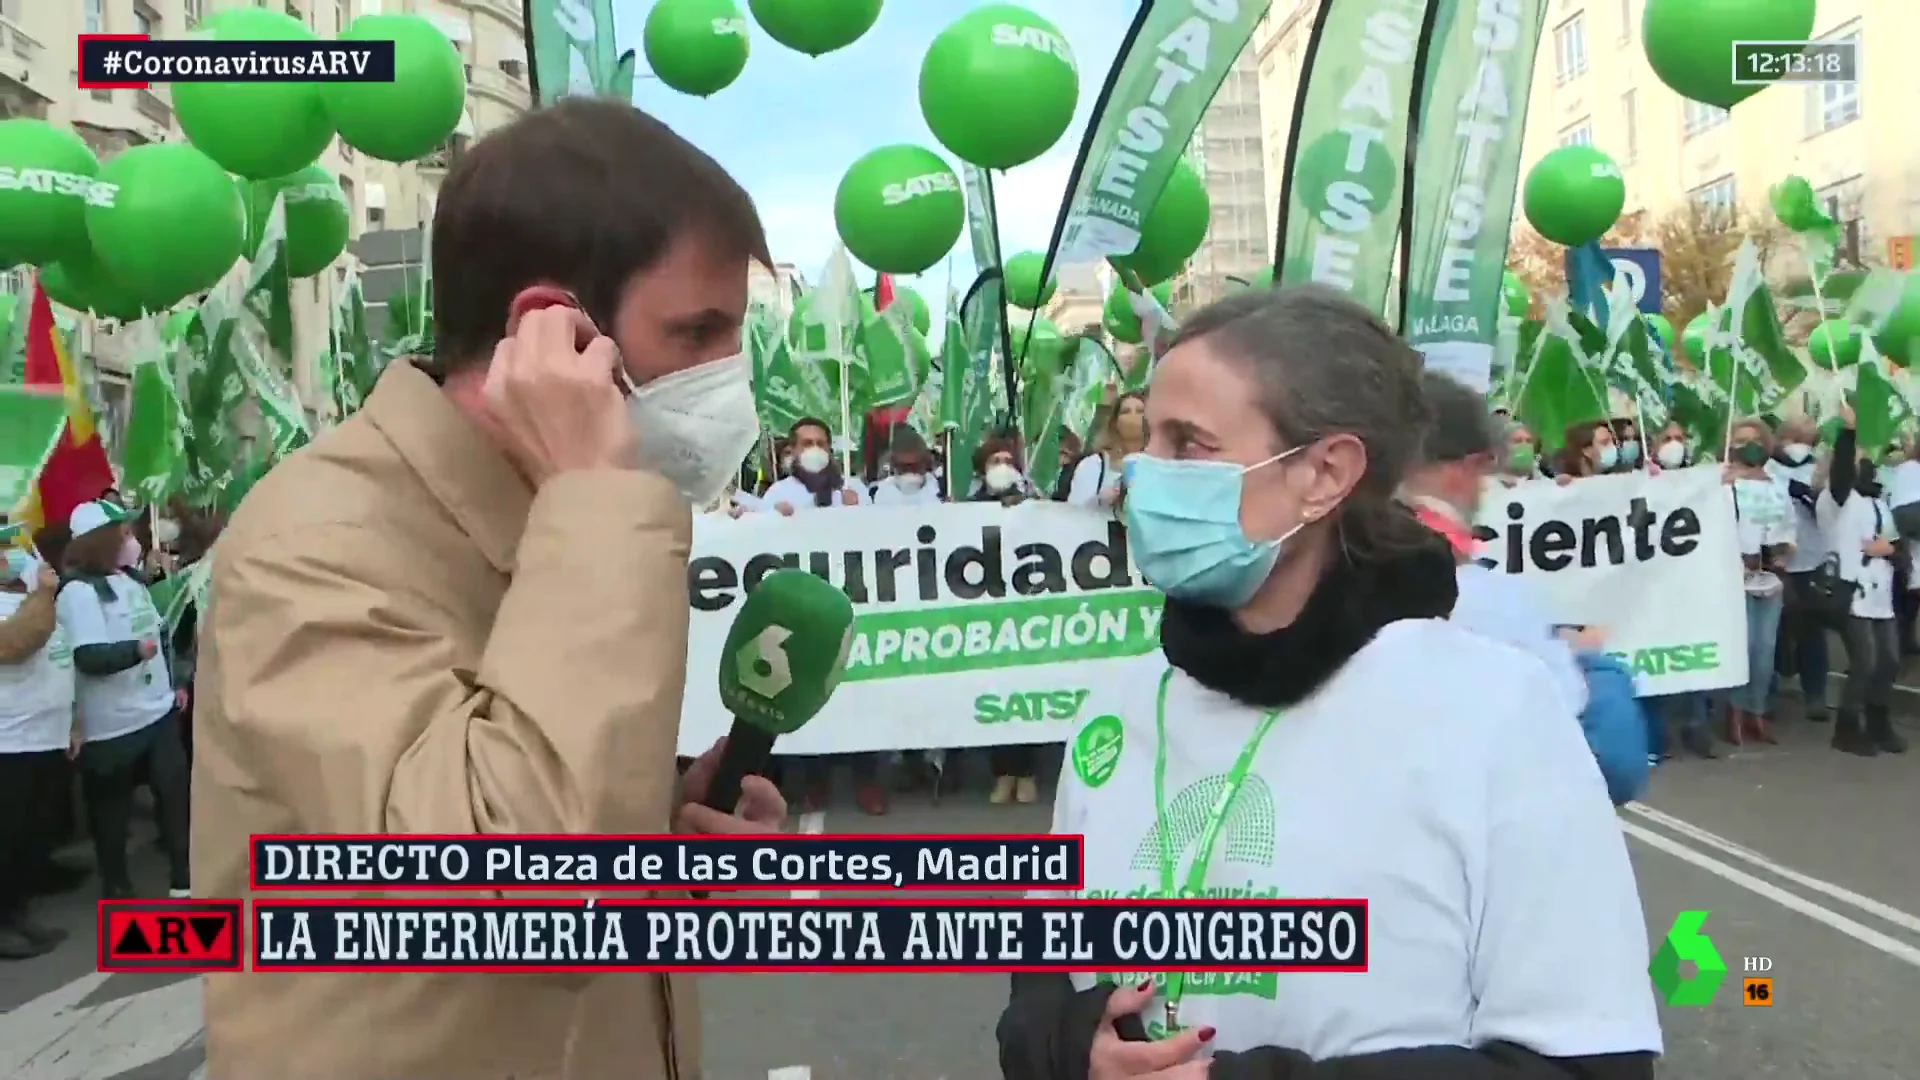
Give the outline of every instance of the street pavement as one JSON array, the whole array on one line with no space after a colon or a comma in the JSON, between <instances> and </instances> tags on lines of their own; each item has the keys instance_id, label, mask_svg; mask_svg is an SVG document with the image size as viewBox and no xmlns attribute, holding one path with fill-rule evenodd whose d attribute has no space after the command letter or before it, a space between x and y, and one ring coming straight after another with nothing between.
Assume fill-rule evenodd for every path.
<instances>
[{"instance_id":1,"label":"street pavement","mask_svg":"<svg viewBox=\"0 0 1920 1080\"><path fill-rule=\"evenodd\" d=\"M1648 800L1622 812L1652 939L1661 937L1681 910L1710 909L1707 929L1732 970L1713 1005L1663 1009L1667 1054L1662 1075L1692 1079L1907 1080L1920 1059L1920 862L1920 752L1864 761L1825 748L1825 732L1788 715L1779 724L1782 746L1739 751L1717 761L1676 760L1658 770ZM1006 977L959 975L749 975L705 979L707 1080L984 1080L998 1075L991 1032L1006 991ZM9 1080L190 1080L202 1064L197 986L193 980L94 974L91 897L85 890L47 905L43 915L74 932L72 940L49 957L0 967L0 1076ZM983 832L1045 831L1049 822L1046 806L989 807L976 789L932 805L924 796L901 800L888 818L874 820L838 807L802 822L810 831ZM1770 959L1774 1005L1743 1007L1739 982L1745 957ZM144 852L146 880L160 882L157 855Z\"/></svg>"}]
</instances>

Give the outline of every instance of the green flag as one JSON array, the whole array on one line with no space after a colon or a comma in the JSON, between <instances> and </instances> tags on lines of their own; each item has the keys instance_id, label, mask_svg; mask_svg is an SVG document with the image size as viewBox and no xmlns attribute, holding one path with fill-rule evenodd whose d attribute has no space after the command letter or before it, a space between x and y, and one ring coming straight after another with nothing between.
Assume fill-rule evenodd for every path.
<instances>
[{"instance_id":1,"label":"green flag","mask_svg":"<svg viewBox=\"0 0 1920 1080\"><path fill-rule=\"evenodd\" d=\"M122 485L136 493L142 504L161 507L185 488L187 468L184 414L163 351L157 346L142 350L135 358L130 387L128 416L122 450Z\"/></svg>"},{"instance_id":2,"label":"green flag","mask_svg":"<svg viewBox=\"0 0 1920 1080\"><path fill-rule=\"evenodd\" d=\"M31 305L32 289L24 289L18 295L0 296L0 385L23 383L25 374L25 339Z\"/></svg>"},{"instance_id":3,"label":"green flag","mask_svg":"<svg viewBox=\"0 0 1920 1080\"><path fill-rule=\"evenodd\" d=\"M277 198L262 231L262 239L251 260L243 287L241 312L231 341L238 370L253 398L266 431L270 459L277 459L310 441L311 432L297 392L288 375L294 364L290 288L285 259L285 200Z\"/></svg>"},{"instance_id":4,"label":"green flag","mask_svg":"<svg viewBox=\"0 0 1920 1080\"><path fill-rule=\"evenodd\" d=\"M1436 0L1435 32L1426 45L1424 99L1415 167L1408 298L1403 323L1407 339L1425 354L1427 366L1484 392L1489 389L1498 352L1505 256L1520 166L1528 99L1545 0L1505 4Z\"/></svg>"},{"instance_id":5,"label":"green flag","mask_svg":"<svg viewBox=\"0 0 1920 1080\"><path fill-rule=\"evenodd\" d=\"M618 50L613 0L527 0L525 7L534 90L538 104L547 105L565 96L602 96L630 102L636 73L635 52Z\"/></svg>"},{"instance_id":6,"label":"green flag","mask_svg":"<svg viewBox=\"0 0 1920 1080\"><path fill-rule=\"evenodd\" d=\"M16 512L31 494L35 480L63 436L68 413L66 396L60 392L14 385L0 385L0 517Z\"/></svg>"},{"instance_id":7,"label":"green flag","mask_svg":"<svg viewBox=\"0 0 1920 1080\"><path fill-rule=\"evenodd\" d=\"M338 290L330 316L328 348L321 364L322 381L334 406L336 418L342 420L358 411L377 380L388 358L376 347L370 335L361 283L357 272L350 270Z\"/></svg>"},{"instance_id":8,"label":"green flag","mask_svg":"<svg viewBox=\"0 0 1920 1080\"><path fill-rule=\"evenodd\" d=\"M1341 290L1374 312L1388 313L1401 222L1402 174L1408 151L1409 120L1426 0L1326 0L1319 13L1318 47L1305 74L1289 158L1290 193L1280 212L1284 223L1277 284L1284 286L1313 282Z\"/></svg>"}]
</instances>

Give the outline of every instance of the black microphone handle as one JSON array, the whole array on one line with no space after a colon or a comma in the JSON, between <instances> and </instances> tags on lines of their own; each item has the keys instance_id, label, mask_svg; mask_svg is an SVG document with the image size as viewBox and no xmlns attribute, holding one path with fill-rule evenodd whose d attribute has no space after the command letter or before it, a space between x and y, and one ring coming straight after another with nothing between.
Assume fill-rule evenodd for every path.
<instances>
[{"instance_id":1,"label":"black microphone handle","mask_svg":"<svg viewBox=\"0 0 1920 1080\"><path fill-rule=\"evenodd\" d=\"M727 814L733 814L741 797L742 780L749 775L763 775L769 767L776 735L736 717L721 757L707 786L703 805Z\"/></svg>"}]
</instances>

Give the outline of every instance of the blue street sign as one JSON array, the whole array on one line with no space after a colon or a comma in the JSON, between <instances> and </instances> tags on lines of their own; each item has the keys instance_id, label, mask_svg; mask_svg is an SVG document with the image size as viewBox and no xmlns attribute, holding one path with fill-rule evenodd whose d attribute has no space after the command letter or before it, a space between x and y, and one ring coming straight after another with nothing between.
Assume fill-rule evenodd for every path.
<instances>
[{"instance_id":1,"label":"blue street sign","mask_svg":"<svg viewBox=\"0 0 1920 1080\"><path fill-rule=\"evenodd\" d=\"M1617 271L1624 271L1636 305L1643 314L1660 314L1663 309L1660 253L1656 249L1634 248L1601 249Z\"/></svg>"}]
</instances>

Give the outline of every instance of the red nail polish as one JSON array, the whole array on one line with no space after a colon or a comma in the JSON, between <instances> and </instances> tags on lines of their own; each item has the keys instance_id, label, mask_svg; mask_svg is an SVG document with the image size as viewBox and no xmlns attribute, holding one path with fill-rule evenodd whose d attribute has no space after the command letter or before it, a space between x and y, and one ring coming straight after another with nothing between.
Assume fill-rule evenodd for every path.
<instances>
[{"instance_id":1,"label":"red nail polish","mask_svg":"<svg viewBox=\"0 0 1920 1080\"><path fill-rule=\"evenodd\" d=\"M1199 1029L1198 1036L1202 1042L1208 1042L1212 1041L1216 1033L1216 1028L1209 1026Z\"/></svg>"},{"instance_id":2,"label":"red nail polish","mask_svg":"<svg viewBox=\"0 0 1920 1080\"><path fill-rule=\"evenodd\" d=\"M1136 989L1143 992L1151 989L1152 985L1152 981L1149 979L1143 980L1136 985Z\"/></svg>"}]
</instances>

